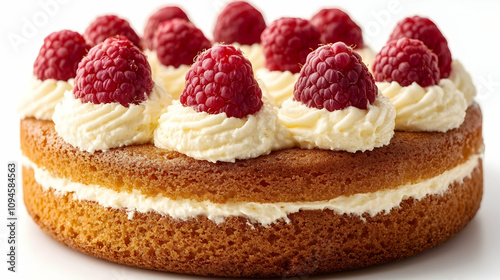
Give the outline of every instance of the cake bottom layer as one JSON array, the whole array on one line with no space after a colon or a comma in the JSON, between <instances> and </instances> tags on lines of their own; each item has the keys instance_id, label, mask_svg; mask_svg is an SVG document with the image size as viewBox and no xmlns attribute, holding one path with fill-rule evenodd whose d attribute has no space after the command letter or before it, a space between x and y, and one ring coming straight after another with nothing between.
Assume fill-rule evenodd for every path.
<instances>
[{"instance_id":1,"label":"cake bottom layer","mask_svg":"<svg viewBox=\"0 0 500 280\"><path fill-rule=\"evenodd\" d=\"M345 271L395 261L424 251L443 243L462 229L474 216L480 205L483 188L483 172L481 161L469 177L460 182L453 183L443 195L429 195L419 200L407 199L389 212L363 218L346 214L340 215L331 210L300 211L289 215L290 223L281 221L266 227L250 223L248 219L241 217L231 217L218 224L202 216L184 221L161 215L155 212L137 213L131 219L125 210L104 207L95 202L75 200L72 193L60 194L51 189L46 191L35 181L33 168L23 167L23 183L25 204L34 221L46 232L57 240L84 253L113 262L137 267L181 273L215 276L274 277L318 274L337 271Z\"/></svg>"}]
</instances>

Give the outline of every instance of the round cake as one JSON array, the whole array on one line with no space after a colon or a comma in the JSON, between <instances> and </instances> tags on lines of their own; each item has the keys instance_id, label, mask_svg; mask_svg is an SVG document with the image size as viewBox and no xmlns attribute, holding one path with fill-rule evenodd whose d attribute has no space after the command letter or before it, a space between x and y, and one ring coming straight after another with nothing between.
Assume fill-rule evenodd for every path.
<instances>
[{"instance_id":1,"label":"round cake","mask_svg":"<svg viewBox=\"0 0 500 280\"><path fill-rule=\"evenodd\" d=\"M483 147L481 109L475 101L470 78L458 61L448 61L450 69L415 30L406 32L395 29L389 42L374 59L371 73L356 49L340 43L329 44L314 26L304 19L283 18L261 29L266 62L274 58L272 65L282 65L283 56L268 57L267 44L276 45L273 27L293 39L297 30L326 44L308 52L303 61L287 62L300 64L300 72L282 88L294 88L292 95L277 102L255 78L251 63L237 47L217 43L207 50L184 55L197 58L187 67L183 61L175 63L185 66L185 83L181 96L172 95L156 82L168 82L169 78L155 79L157 68L145 53L152 55L156 64L160 63L155 53L156 41L137 43L127 38L131 32L119 17L99 17L91 26L120 21L125 31L116 30L97 43L67 29L48 36L35 65L32 97L37 95L36 101L21 104L20 138L23 161L23 189L26 209L38 226L59 242L84 253L116 263L156 270L208 276L245 277L277 277L318 274L349 270L396 261L425 251L447 241L469 223L479 209L483 190ZM192 33L205 45L206 39L178 7L165 7L154 14L154 26L160 30L183 30L182 41ZM84 51L67 70L44 59L56 42L71 40L73 48ZM236 2L221 13L220 21L241 11L262 23L258 10L245 3ZM327 31L328 20L338 17L347 22L348 15L337 9L319 12L313 21ZM398 26L407 26L404 21L435 27L425 19L414 17L403 20ZM100 38L95 30L86 30L85 37ZM170 40L171 35L158 32L154 37ZM260 42L236 42L225 42L259 46ZM332 97L324 92L335 89L339 92ZM350 28L360 29L354 22L348 21ZM230 27L217 27L219 33Z\"/></svg>"},{"instance_id":2,"label":"round cake","mask_svg":"<svg viewBox=\"0 0 500 280\"><path fill-rule=\"evenodd\" d=\"M397 132L389 145L370 152L356 153L295 149L282 150L255 159L228 163L213 163L196 160L176 152L169 152L148 144L115 149L106 152L91 154L77 150L57 136L52 122L30 119L21 120L21 148L29 163L23 168L23 186L26 207L36 223L55 239L79 251L114 262L146 268L183 273L218 276L256 276L263 277L314 274L352 269L394 261L422 252L443 243L467 225L479 208L482 195L483 177L482 159L481 112L476 104L467 110L466 122L459 128L446 133L417 133ZM141 202L149 199L160 203L163 197L180 200L185 204L200 202L206 208L219 207L222 213L239 206L254 219L241 216L215 217L211 219L205 214L189 219L172 218ZM328 201L340 197L345 198L360 195L355 201L329 205ZM288 205L303 204L298 211L288 210ZM282 215L266 216L267 207ZM255 223L260 217L266 225ZM104 189L96 193L94 185Z\"/></svg>"}]
</instances>

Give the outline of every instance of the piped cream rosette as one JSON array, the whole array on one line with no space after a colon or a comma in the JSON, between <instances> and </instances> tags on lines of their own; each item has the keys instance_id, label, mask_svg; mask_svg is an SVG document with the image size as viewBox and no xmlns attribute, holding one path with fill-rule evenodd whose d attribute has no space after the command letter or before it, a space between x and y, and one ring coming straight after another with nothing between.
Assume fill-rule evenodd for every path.
<instances>
[{"instance_id":1,"label":"piped cream rosette","mask_svg":"<svg viewBox=\"0 0 500 280\"><path fill-rule=\"evenodd\" d=\"M232 43L235 47L240 49L246 58L252 63L252 67L254 71L254 72L265 67L265 57L263 51L262 45L260 43L256 43L251 45L242 45L238 43Z\"/></svg>"},{"instance_id":2,"label":"piped cream rosette","mask_svg":"<svg viewBox=\"0 0 500 280\"><path fill-rule=\"evenodd\" d=\"M454 83L458 90L463 93L469 107L473 102L477 92L476 88L469 73L465 69L463 65L457 60L452 60L452 70L449 79Z\"/></svg>"},{"instance_id":3,"label":"piped cream rosette","mask_svg":"<svg viewBox=\"0 0 500 280\"><path fill-rule=\"evenodd\" d=\"M376 54L370 47L365 45L363 48L355 49L353 50L361 56L363 64L364 62L365 64L371 72L371 67L373 64L375 60Z\"/></svg>"},{"instance_id":4,"label":"piped cream rosette","mask_svg":"<svg viewBox=\"0 0 500 280\"><path fill-rule=\"evenodd\" d=\"M256 76L262 83L267 90L263 93L273 106L278 107L278 108L282 106L283 102L293 96L293 92L295 84L299 77L299 73L293 73L289 71L271 71L266 68L262 68L256 72Z\"/></svg>"},{"instance_id":5,"label":"piped cream rosette","mask_svg":"<svg viewBox=\"0 0 500 280\"><path fill-rule=\"evenodd\" d=\"M378 82L377 85L380 91L391 100L396 109L396 130L417 131L429 131L444 132L458 127L463 123L467 106L467 102L463 93L459 91L453 82L449 79L441 79L438 85L423 87L414 82L410 86L403 87L397 82Z\"/></svg>"},{"instance_id":6,"label":"piped cream rosette","mask_svg":"<svg viewBox=\"0 0 500 280\"><path fill-rule=\"evenodd\" d=\"M23 95L19 105L18 110L21 118L32 117L42 120L51 120L56 106L63 98L65 92L73 89L73 83L74 79L70 79L67 81L63 81L52 79L40 80L34 76L30 79L29 86L29 90L27 94Z\"/></svg>"},{"instance_id":7,"label":"piped cream rosette","mask_svg":"<svg viewBox=\"0 0 500 280\"><path fill-rule=\"evenodd\" d=\"M352 152L372 150L377 147L388 145L394 134L396 112L389 99L379 94L373 104L368 104L367 109L361 109L351 106L344 109L331 112L326 109L320 109L308 107L300 101L296 101L291 98L284 102L281 109L279 109L278 116L282 124L289 129L295 142L302 148L311 149L316 148Z\"/></svg>"},{"instance_id":8,"label":"piped cream rosette","mask_svg":"<svg viewBox=\"0 0 500 280\"><path fill-rule=\"evenodd\" d=\"M220 161L227 162L234 162L238 159L248 159L268 154L272 151L293 146L293 142L289 133L278 121L275 108L265 102L261 109L255 114L243 118L227 117L226 113L212 114L204 112L198 112L188 106L184 106L178 101L174 101L172 105L167 108L167 112L162 115L159 121L159 125L154 134L154 144L158 147L179 152L196 159L214 162Z\"/></svg>"},{"instance_id":9,"label":"piped cream rosette","mask_svg":"<svg viewBox=\"0 0 500 280\"><path fill-rule=\"evenodd\" d=\"M107 103L103 104L85 103L79 99L75 98L72 91L66 91L62 102L56 106L55 112L53 117L56 131L65 141L82 150L92 153L99 150L107 150L112 148L135 144L140 144L152 142L153 137L153 133L158 124L158 120L160 116L171 102L171 97L161 86L155 85L148 98L144 101L138 104L130 104L128 108L118 103Z\"/></svg>"},{"instance_id":10,"label":"piped cream rosette","mask_svg":"<svg viewBox=\"0 0 500 280\"><path fill-rule=\"evenodd\" d=\"M181 65L178 67L171 66L166 66L161 63L157 57L156 52L152 51L147 51L147 59L150 64L152 71L152 76L154 81L165 88L170 95L171 95L173 99L178 99L184 89L185 85L185 76L190 67L189 65Z\"/></svg>"}]
</instances>

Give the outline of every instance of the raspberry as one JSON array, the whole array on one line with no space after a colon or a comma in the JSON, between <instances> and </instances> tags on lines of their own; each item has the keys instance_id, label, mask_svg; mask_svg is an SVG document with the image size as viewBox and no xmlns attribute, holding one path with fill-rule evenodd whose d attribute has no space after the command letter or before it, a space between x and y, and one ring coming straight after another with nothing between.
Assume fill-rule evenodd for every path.
<instances>
[{"instance_id":1,"label":"raspberry","mask_svg":"<svg viewBox=\"0 0 500 280\"><path fill-rule=\"evenodd\" d=\"M406 37L412 39L416 39L421 41L431 50L437 55L439 68L441 73L440 78L447 78L450 76L451 70L452 57L448 45L447 41L437 26L430 19L417 16L406 18L399 22L393 31L389 38L389 41L395 40Z\"/></svg>"},{"instance_id":2,"label":"raspberry","mask_svg":"<svg viewBox=\"0 0 500 280\"><path fill-rule=\"evenodd\" d=\"M438 65L438 58L422 41L406 38L392 41L382 48L376 57L373 66L373 74L377 82L387 81L388 82L396 81L402 86L408 86L414 82L418 83L420 86L425 87L438 84L440 77L440 73Z\"/></svg>"},{"instance_id":3,"label":"raspberry","mask_svg":"<svg viewBox=\"0 0 500 280\"><path fill-rule=\"evenodd\" d=\"M83 58L78 67L77 74L75 79L74 94L76 98L80 98L84 102L90 102L96 104L117 102L128 108L130 104L138 104L147 99L154 85L151 76L151 69L144 54L131 42L123 36L109 37L103 42L93 47L89 52L87 56Z\"/></svg>"},{"instance_id":4,"label":"raspberry","mask_svg":"<svg viewBox=\"0 0 500 280\"><path fill-rule=\"evenodd\" d=\"M251 5L249 3L242 1L236 1L228 4L218 16L213 33L214 41L217 42L223 42L228 44L236 42L243 45L251 45L255 43L260 43L260 38L261 34L266 27L265 21L261 13Z\"/></svg>"},{"instance_id":5,"label":"raspberry","mask_svg":"<svg viewBox=\"0 0 500 280\"><path fill-rule=\"evenodd\" d=\"M313 16L310 22L321 32L321 42L324 44L339 42L343 42L347 45L357 49L364 47L362 32L361 28L351 19L349 15L340 9L333 8L331 9L323 9Z\"/></svg>"},{"instance_id":6,"label":"raspberry","mask_svg":"<svg viewBox=\"0 0 500 280\"><path fill-rule=\"evenodd\" d=\"M307 60L300 72L300 75L294 89L294 100L300 101L309 107L320 109L324 108L331 112L336 110L340 110L350 106L356 107L360 109L366 109L368 103L372 104L378 94L378 89L373 78L365 64L363 63L359 54L342 42L338 42L332 45L321 46L307 56Z\"/></svg>"},{"instance_id":7,"label":"raspberry","mask_svg":"<svg viewBox=\"0 0 500 280\"><path fill-rule=\"evenodd\" d=\"M289 71L293 73L299 73L301 65L305 63L307 56L313 49L317 48L320 41L320 33L308 20L297 18L288 18L284 17L274 21L265 29L261 36L262 45L266 61L266 68L272 71L276 70L281 71Z\"/></svg>"},{"instance_id":8,"label":"raspberry","mask_svg":"<svg viewBox=\"0 0 500 280\"><path fill-rule=\"evenodd\" d=\"M199 112L206 112L212 114L226 113L227 117L232 117L243 118L250 114L258 112L263 105L261 89L255 79L250 61L244 57L241 51L230 45L216 45L200 54L186 75L186 86L180 97L180 102L185 106L190 106Z\"/></svg>"},{"instance_id":9,"label":"raspberry","mask_svg":"<svg viewBox=\"0 0 500 280\"><path fill-rule=\"evenodd\" d=\"M206 38L201 30L197 28L190 22L183 19L173 19L161 23L157 29L155 36L155 46L154 48L160 61L164 65L172 65L177 68L181 65L191 65L196 55L203 50L211 47L211 42Z\"/></svg>"},{"instance_id":10,"label":"raspberry","mask_svg":"<svg viewBox=\"0 0 500 280\"><path fill-rule=\"evenodd\" d=\"M85 41L84 37L77 32L66 30L61 30L61 31L50 33L44 40L44 42L34 63L34 75L41 80L52 79L66 81L76 76L78 64L87 53L89 51L90 47Z\"/></svg>"},{"instance_id":11,"label":"raspberry","mask_svg":"<svg viewBox=\"0 0 500 280\"><path fill-rule=\"evenodd\" d=\"M154 38L156 30L162 22L176 18L184 19L189 21L189 19L185 12L180 8L176 6L167 6L158 10L150 16L147 22L144 30L143 39L144 44L146 48L152 50L154 47Z\"/></svg>"},{"instance_id":12,"label":"raspberry","mask_svg":"<svg viewBox=\"0 0 500 280\"><path fill-rule=\"evenodd\" d=\"M105 15L96 18L87 28L84 33L84 35L87 40L91 45L95 45L102 42L107 38L117 35L123 35L135 45L141 49L141 41L139 37L136 33L132 28L127 20L121 18L115 15Z\"/></svg>"}]
</instances>

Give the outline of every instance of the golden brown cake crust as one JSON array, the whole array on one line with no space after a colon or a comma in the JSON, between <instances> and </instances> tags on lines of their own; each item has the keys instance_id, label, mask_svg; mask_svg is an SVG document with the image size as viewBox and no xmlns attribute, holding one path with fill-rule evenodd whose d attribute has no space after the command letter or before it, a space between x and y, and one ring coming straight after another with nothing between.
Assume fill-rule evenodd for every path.
<instances>
[{"instance_id":1,"label":"golden brown cake crust","mask_svg":"<svg viewBox=\"0 0 500 280\"><path fill-rule=\"evenodd\" d=\"M95 184L118 191L130 191L134 188L149 196L163 195L174 199L183 198L201 201L206 200L218 203L247 201L260 202L286 202L327 200L343 195L372 192L384 189L392 189L402 185L433 177L462 163L472 155L480 153L483 146L482 133L482 117L479 105L475 104L468 108L464 123L457 129L442 133L396 132L389 146L377 148L370 152L361 153L335 152L317 149L313 150L290 149L274 152L269 155L247 160L241 160L234 163L213 163L193 159L179 153L160 149L150 144L130 146L92 154L81 151L66 143L57 135L52 121L43 121L30 118L21 120L21 147L23 154L36 164L47 169L55 176L86 184Z\"/></svg>"},{"instance_id":2,"label":"golden brown cake crust","mask_svg":"<svg viewBox=\"0 0 500 280\"><path fill-rule=\"evenodd\" d=\"M137 214L130 220L124 210L105 208L94 202L75 200L70 192L60 196L52 190L45 191L36 182L31 168L23 167L23 182L25 203L29 213L40 227L54 238L71 247L87 254L118 263L152 269L191 274L227 276L254 276L259 277L305 275L347 270L393 261L422 252L444 242L464 227L473 217L480 205L484 177L480 158L480 163L469 177L460 182L453 183L443 195L429 195L420 200L409 199L387 214L381 213L364 221L357 216L339 215L330 210L303 211L289 215L290 223L278 222L266 228L258 225L249 225L244 217L232 217L218 225L204 217L182 221L154 213Z\"/></svg>"}]
</instances>

